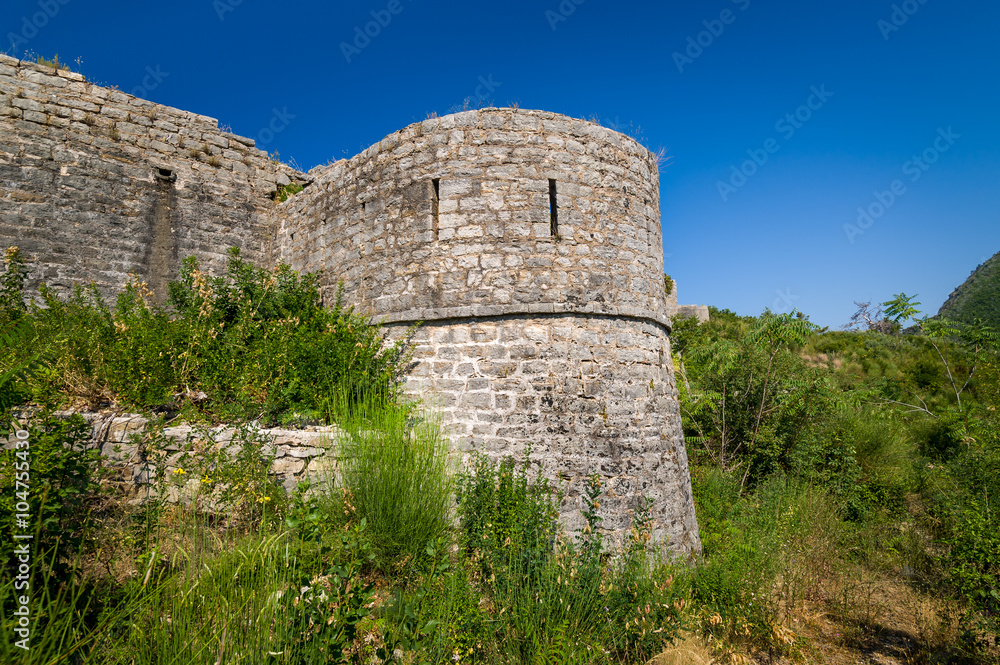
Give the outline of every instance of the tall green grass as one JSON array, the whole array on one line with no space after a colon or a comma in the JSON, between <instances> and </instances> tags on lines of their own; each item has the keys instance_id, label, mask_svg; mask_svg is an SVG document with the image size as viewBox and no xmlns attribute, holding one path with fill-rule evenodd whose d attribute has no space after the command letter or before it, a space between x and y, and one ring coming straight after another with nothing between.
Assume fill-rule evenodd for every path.
<instances>
[{"instance_id":1,"label":"tall green grass","mask_svg":"<svg viewBox=\"0 0 1000 665\"><path fill-rule=\"evenodd\" d=\"M338 443L342 483L349 503L358 518L366 520L370 539L380 567L387 571L393 565L421 559L428 546L436 543L449 529L454 486L449 446L436 416L414 407L385 400L363 402L354 408L344 409L338 423L343 432Z\"/></svg>"}]
</instances>

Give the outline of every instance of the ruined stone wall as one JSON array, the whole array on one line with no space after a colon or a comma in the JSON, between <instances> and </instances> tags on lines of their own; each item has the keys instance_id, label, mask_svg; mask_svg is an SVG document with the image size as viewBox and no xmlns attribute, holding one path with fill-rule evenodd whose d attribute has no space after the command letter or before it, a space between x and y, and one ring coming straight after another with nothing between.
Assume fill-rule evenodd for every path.
<instances>
[{"instance_id":1,"label":"ruined stone wall","mask_svg":"<svg viewBox=\"0 0 1000 665\"><path fill-rule=\"evenodd\" d=\"M227 452L232 459L240 452L233 427L224 425L209 428L192 426L184 423L165 428L161 432L166 444L162 451L165 455L158 463L148 455L142 440L150 435L150 419L138 414L78 412L92 430L86 449L98 452L102 466L111 471L109 479L123 486L128 493L141 492L163 474L173 479L167 499L174 501L196 495L201 479L197 476L178 483L181 478L173 473L179 468L184 454L192 451L192 441L201 440ZM271 461L271 476L291 493L302 480L321 487L334 480L339 472L337 445L344 432L335 426L314 426L307 429L261 428L256 430L257 439L265 441L261 454ZM6 439L0 438L0 449L14 449L17 440L12 432ZM55 414L67 418L74 413L68 411Z\"/></svg>"},{"instance_id":2,"label":"ruined stone wall","mask_svg":"<svg viewBox=\"0 0 1000 665\"><path fill-rule=\"evenodd\" d=\"M710 321L710 313L707 305L679 305L675 315L676 318L696 318L700 323L704 323Z\"/></svg>"},{"instance_id":3,"label":"ruined stone wall","mask_svg":"<svg viewBox=\"0 0 1000 665\"><path fill-rule=\"evenodd\" d=\"M168 280L177 278L180 260L189 255L198 256L204 267L223 272L227 247L239 246L250 260L266 261L271 237L267 213L274 205L270 198L278 186L302 177L287 166L271 162L250 140L221 131L215 119L153 103L87 82L82 75L0 55L0 246L17 245L24 251L30 267L29 288L45 282L60 292L77 283L95 283L106 297L115 294L131 273L146 281L158 296L164 296Z\"/></svg>"},{"instance_id":4,"label":"ruined stone wall","mask_svg":"<svg viewBox=\"0 0 1000 665\"><path fill-rule=\"evenodd\" d=\"M249 140L219 130L216 120L149 102L87 82L82 76L0 56L0 245L19 245L29 261L31 289L42 281L62 290L93 281L106 297L115 294L132 272L162 297L182 258L193 253L209 271L224 272L226 248L239 245L247 258L262 265L283 260L299 271L324 270L322 290L329 302L342 282L346 301L386 322L397 337L418 321L416 362L407 387L441 408L458 449L502 457L531 450L531 461L567 483L563 517L570 528L580 527L584 478L597 471L612 492L600 510L613 540L622 538L644 496L656 499L654 534L679 554L700 549L670 356L669 323L675 301L664 292L657 158L633 139L591 123L541 111L486 109L426 120L401 130L353 158L311 171L309 178L271 160ZM288 483L310 469L307 459L290 452L277 460ZM280 206L271 201L277 187L293 182L310 186Z\"/></svg>"},{"instance_id":5,"label":"ruined stone wall","mask_svg":"<svg viewBox=\"0 0 1000 665\"><path fill-rule=\"evenodd\" d=\"M582 527L582 493L587 475L600 473L610 493L600 511L612 542L625 536L643 496L654 498L654 536L678 554L700 549L670 354L668 297L665 292L656 157L632 139L591 123L540 111L486 109L432 119L406 127L355 157L312 172L313 186L276 209L277 255L298 270L324 270L323 287L328 298L341 283L347 300L386 323L396 337L421 320L415 339L415 362L406 388L440 409L455 445L466 454L476 450L495 458L522 457L530 445L532 463L566 484L562 518L570 529Z\"/></svg>"}]
</instances>

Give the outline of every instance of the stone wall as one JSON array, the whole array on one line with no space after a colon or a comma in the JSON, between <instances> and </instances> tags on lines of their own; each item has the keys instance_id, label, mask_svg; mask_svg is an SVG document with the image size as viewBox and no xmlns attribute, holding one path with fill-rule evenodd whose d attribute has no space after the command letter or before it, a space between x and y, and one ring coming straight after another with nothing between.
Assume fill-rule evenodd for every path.
<instances>
[{"instance_id":1,"label":"stone wall","mask_svg":"<svg viewBox=\"0 0 1000 665\"><path fill-rule=\"evenodd\" d=\"M530 446L532 463L566 484L561 518L570 530L582 527L583 490L587 475L600 473L609 491L600 511L612 542L627 535L634 511L646 497L654 498L654 538L679 554L700 550L670 353L669 322L675 300L665 294L656 157L632 139L591 123L541 111L486 109L426 120L399 131L355 157L311 172L316 180L309 189L276 208L277 256L299 271L324 270L323 287L328 298L342 283L347 300L386 323L397 337L418 321L414 364L406 388L440 409L454 445L466 455L477 450L494 458L523 457Z\"/></svg>"},{"instance_id":2,"label":"stone wall","mask_svg":"<svg viewBox=\"0 0 1000 665\"><path fill-rule=\"evenodd\" d=\"M522 460L530 446L532 465L566 484L562 520L571 530L584 527L582 491L588 474L601 474L609 494L602 501L603 524L612 541L619 541L631 527L632 512L646 496L654 500L654 538L677 552L692 552L700 548L667 334L659 324L603 315L555 314L428 322L416 332L414 353L417 365L409 375L407 389L439 409L449 427L453 444L465 454L476 450L496 459L511 456Z\"/></svg>"},{"instance_id":3,"label":"stone wall","mask_svg":"<svg viewBox=\"0 0 1000 665\"><path fill-rule=\"evenodd\" d=\"M695 318L701 323L708 322L711 316L707 305L679 305L675 315L678 318Z\"/></svg>"},{"instance_id":4,"label":"stone wall","mask_svg":"<svg viewBox=\"0 0 1000 665\"><path fill-rule=\"evenodd\" d=\"M276 209L279 257L301 271L325 270L325 288L332 292L341 281L352 301L386 321L410 321L520 313L578 312L633 316L667 324L656 158L633 139L595 124L547 112L506 109L486 109L426 120L397 132L353 158L311 172L315 184Z\"/></svg>"},{"instance_id":5,"label":"stone wall","mask_svg":"<svg viewBox=\"0 0 1000 665\"><path fill-rule=\"evenodd\" d=\"M162 469L157 469L147 456L141 441L149 427L149 420L138 414L80 412L92 430L89 448L98 450L103 465L116 471L112 478L132 490L140 490L161 472L175 478L172 472L181 467L180 460L184 450L190 450L192 442L197 439L210 441L235 455L234 428L225 425L204 429L181 424L163 429L163 436L168 440L164 450L167 454ZM300 430L280 429L258 429L260 437L268 442L261 451L265 456L273 458L272 473L288 492L294 490L298 482L308 480L313 483L325 482L334 477L338 469L335 446L342 431L334 426L318 426ZM169 498L176 500L179 496L179 487L172 482L173 492ZM13 447L15 438L11 435L2 447ZM200 478L190 478L188 482L196 488ZM69 418L71 412L56 414Z\"/></svg>"},{"instance_id":6,"label":"stone wall","mask_svg":"<svg viewBox=\"0 0 1000 665\"><path fill-rule=\"evenodd\" d=\"M82 75L0 55L0 246L19 245L30 264L29 288L45 282L59 291L69 290L73 284L94 282L106 297L115 294L131 272L146 282L161 299L168 281L177 277L180 261L187 255L198 256L204 267L223 272L227 247L239 246L250 260L266 261L270 247L269 210L275 206L271 198L279 186L304 177L285 165L274 163L249 140L220 130L212 118L156 104L87 82Z\"/></svg>"}]
</instances>

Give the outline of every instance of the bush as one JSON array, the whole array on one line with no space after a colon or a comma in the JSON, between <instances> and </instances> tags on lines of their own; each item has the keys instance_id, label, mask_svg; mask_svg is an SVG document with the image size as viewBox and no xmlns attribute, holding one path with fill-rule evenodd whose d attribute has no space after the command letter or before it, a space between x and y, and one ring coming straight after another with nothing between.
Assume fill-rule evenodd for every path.
<instances>
[{"instance_id":1,"label":"bush","mask_svg":"<svg viewBox=\"0 0 1000 665\"><path fill-rule=\"evenodd\" d=\"M695 496L705 559L696 571L693 584L695 601L703 606L706 629L725 644L740 645L753 649L786 649L793 645L792 634L785 625L798 604L821 595L822 585L836 577L834 569L851 531L843 525L838 503L823 490L812 485L778 475L768 479L751 494L740 496L740 478L711 468L696 468L693 473Z\"/></svg>"},{"instance_id":2,"label":"bush","mask_svg":"<svg viewBox=\"0 0 1000 665\"><path fill-rule=\"evenodd\" d=\"M674 583L674 567L649 558L646 549L650 531L647 506L640 508L629 548L623 552L604 552L599 530L601 485L596 476L588 480L584 514L589 525L574 539L563 534L557 524L558 496L543 477L529 481L526 463L519 466L508 460L496 464L481 456L475 459L472 471L461 478L459 509L463 543L477 569L493 607L503 609L494 616L494 639L502 663L568 663L645 662L675 639L681 627L682 585Z\"/></svg>"},{"instance_id":3,"label":"bush","mask_svg":"<svg viewBox=\"0 0 1000 665\"><path fill-rule=\"evenodd\" d=\"M172 410L184 409L190 417L223 420L260 419L268 423L331 420L338 410L369 400L390 400L397 395L399 378L407 360L407 339L389 343L378 328L337 301L324 308L315 275L298 276L285 264L270 270L255 268L232 249L226 276L214 277L203 272L194 258L185 259L179 281L170 283L168 303L157 306L145 285L135 280L124 286L111 309L96 290L78 288L64 300L43 286L40 291L44 307L34 306L22 317L29 321L35 345L50 347L48 368L21 382L38 399L48 398L97 404L115 399L128 408ZM8 270L0 280L0 315L11 316L24 294L17 253L8 255ZM26 362L28 345L0 352L0 370Z\"/></svg>"},{"instance_id":4,"label":"bush","mask_svg":"<svg viewBox=\"0 0 1000 665\"><path fill-rule=\"evenodd\" d=\"M95 472L97 468L96 451L86 449L90 439L90 428L79 414L64 419L44 411L27 426L28 436L25 446L1 451L0 459L0 532L3 536L0 548L5 566L17 566L17 557L13 555L16 534L33 533L31 544L36 575L41 579L53 574L56 580L64 581L72 559L80 552L86 536L89 518L88 503L96 491ZM18 514L27 513L27 527L18 526ZM27 511L15 509L24 502L29 506ZM24 480L26 485L18 485L19 480Z\"/></svg>"},{"instance_id":5,"label":"bush","mask_svg":"<svg viewBox=\"0 0 1000 665\"><path fill-rule=\"evenodd\" d=\"M452 490L448 443L435 419L392 402L378 401L343 410L338 423L343 431L339 439L342 479L358 518L366 520L377 563L385 571L392 565L421 560L428 546L440 538L449 525Z\"/></svg>"}]
</instances>

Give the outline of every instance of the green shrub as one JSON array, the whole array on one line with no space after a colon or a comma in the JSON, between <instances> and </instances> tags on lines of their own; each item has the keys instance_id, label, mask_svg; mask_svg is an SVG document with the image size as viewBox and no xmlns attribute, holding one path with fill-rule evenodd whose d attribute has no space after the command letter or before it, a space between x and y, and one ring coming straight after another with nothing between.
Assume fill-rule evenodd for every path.
<instances>
[{"instance_id":1,"label":"green shrub","mask_svg":"<svg viewBox=\"0 0 1000 665\"><path fill-rule=\"evenodd\" d=\"M96 451L87 449L91 433L90 428L79 414L65 419L44 411L28 425L26 445L2 451L0 459L0 532L3 536L0 551L5 567L17 565L17 557L13 556L16 534L33 533L31 544L36 575L41 579L48 575L64 581L72 560L81 550L87 533L88 521L88 502L96 491ZM29 506L27 511L15 509L25 503ZM24 519L28 526L18 526L18 519ZM25 512L29 517L17 518Z\"/></svg>"},{"instance_id":2,"label":"green shrub","mask_svg":"<svg viewBox=\"0 0 1000 665\"><path fill-rule=\"evenodd\" d=\"M344 409L338 423L343 431L338 442L343 483L358 518L367 520L368 532L379 567L387 571L391 565L422 560L428 545L436 542L448 528L453 484L450 468L448 443L434 417L388 401L369 402L352 409Z\"/></svg>"},{"instance_id":3,"label":"green shrub","mask_svg":"<svg viewBox=\"0 0 1000 665\"><path fill-rule=\"evenodd\" d=\"M828 409L829 388L821 371L807 367L796 351L812 328L808 322L788 314L778 315L766 312L761 317L740 319L732 316L722 316L703 326L694 327L689 323L678 326L674 334L677 352L682 355L680 396L685 433L693 458L709 460L727 470L742 467L751 486L770 473L789 468L788 454L798 440Z\"/></svg>"},{"instance_id":4,"label":"green shrub","mask_svg":"<svg viewBox=\"0 0 1000 665\"><path fill-rule=\"evenodd\" d=\"M867 518L880 510L899 515L905 510L905 495L915 488L912 467L913 445L905 424L892 412L871 407L854 408L842 403L802 437L790 453L791 469L794 474L826 488L845 505L846 517L854 521Z\"/></svg>"},{"instance_id":5,"label":"green shrub","mask_svg":"<svg viewBox=\"0 0 1000 665\"><path fill-rule=\"evenodd\" d=\"M478 454L473 456L470 470L460 476L457 495L463 547L469 554L482 553L482 561L489 566L504 565L508 560L518 559L526 574L531 575L530 567L535 563L541 565L551 552L558 529L557 518L560 497L553 491L547 479L539 474L533 483L528 479L527 460L519 469L511 458L495 464L485 456Z\"/></svg>"},{"instance_id":6,"label":"green shrub","mask_svg":"<svg viewBox=\"0 0 1000 665\"><path fill-rule=\"evenodd\" d=\"M557 521L559 497L542 476L529 481L527 463L518 466L508 459L497 464L480 455L460 481L459 510L463 544L494 607L503 609L493 617L493 641L497 646L500 663L570 663L645 662L673 641L681 627L683 585L674 583L674 567L649 558L645 549L650 533L649 506L640 507L629 548L622 552L604 552L599 526L601 484L596 476L589 478L584 498L587 527L573 539L560 532Z\"/></svg>"},{"instance_id":7,"label":"green shrub","mask_svg":"<svg viewBox=\"0 0 1000 665\"><path fill-rule=\"evenodd\" d=\"M18 395L33 393L37 399L85 400L93 405L114 400L133 408L183 409L189 417L222 420L260 419L268 423L331 420L337 410L368 400L393 399L407 358L407 338L390 344L370 321L345 307L339 299L324 308L315 275L298 276L286 264L267 271L247 263L232 249L226 276L214 277L201 271L195 258L185 259L179 280L169 285L170 296L164 307L157 304L144 284L133 280L120 293L113 308L107 306L95 288L76 288L68 298L60 298L44 286L39 289L44 307L33 306L24 317L30 322L34 345L51 349L46 368L19 382ZM8 270L0 281L0 303L9 314L23 296L23 279L6 278L19 272L16 254L8 254ZM0 352L0 369L25 363L29 346Z\"/></svg>"},{"instance_id":8,"label":"green shrub","mask_svg":"<svg viewBox=\"0 0 1000 665\"><path fill-rule=\"evenodd\" d=\"M833 568L841 556L850 530L842 523L839 504L820 488L778 475L768 479L752 493L741 495L739 476L709 467L700 467L693 470L693 485L705 558L696 571L693 584L695 602L702 606L709 632L725 644L737 644L756 649L786 649L792 644L778 639L788 618L781 613L782 607L788 614L805 598L817 595L823 583L836 576Z\"/></svg>"}]
</instances>

